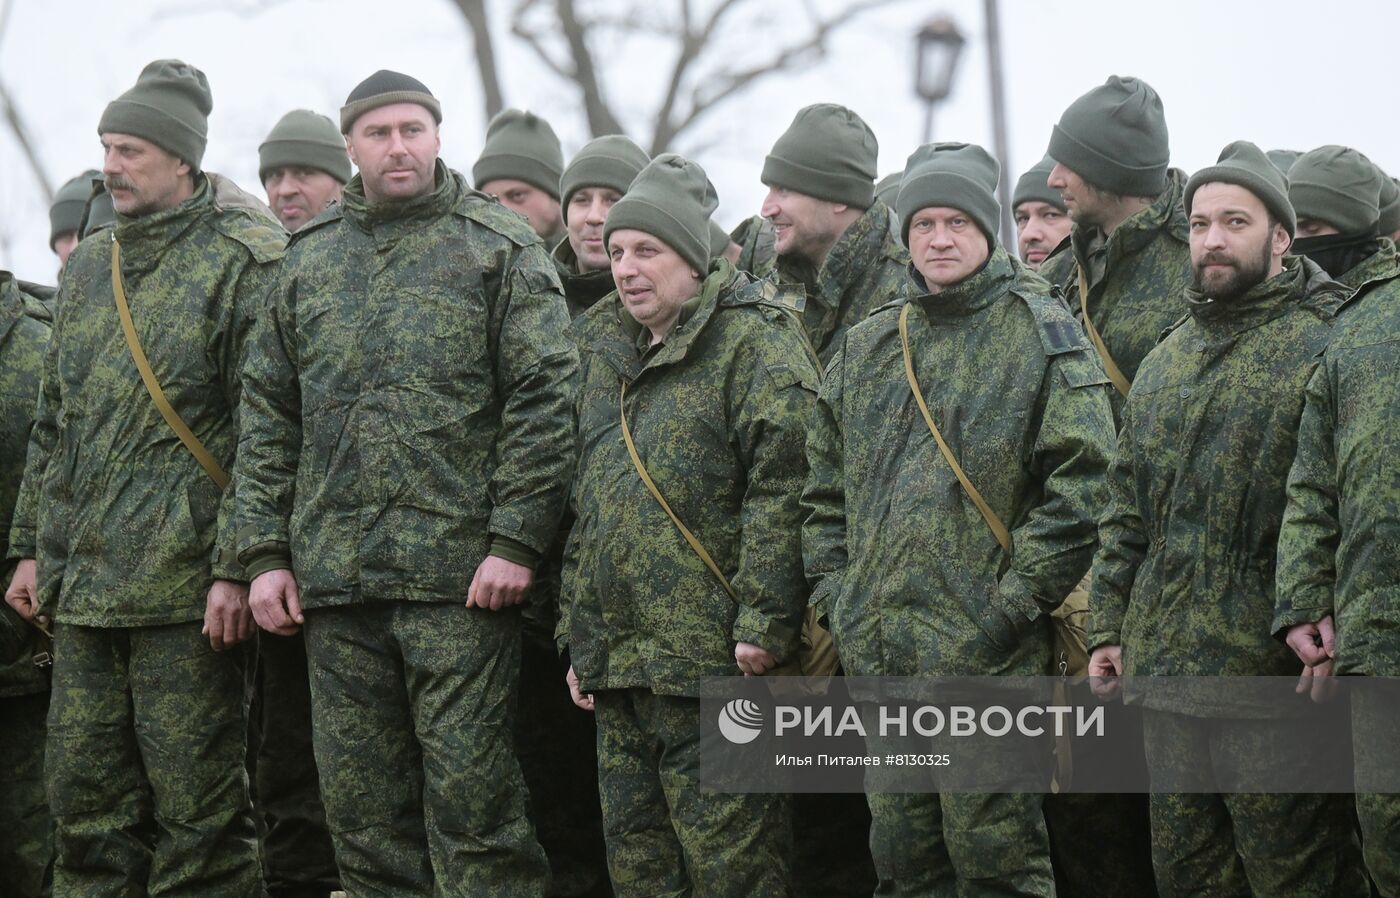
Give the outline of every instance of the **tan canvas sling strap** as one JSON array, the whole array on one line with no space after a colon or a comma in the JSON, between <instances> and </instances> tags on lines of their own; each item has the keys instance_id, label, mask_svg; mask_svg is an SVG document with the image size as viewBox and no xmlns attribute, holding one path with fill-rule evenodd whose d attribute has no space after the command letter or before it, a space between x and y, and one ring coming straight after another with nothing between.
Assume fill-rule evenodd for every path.
<instances>
[{"instance_id":1,"label":"tan canvas sling strap","mask_svg":"<svg viewBox=\"0 0 1400 898\"><path fill-rule=\"evenodd\" d=\"M1083 268L1077 265L1078 273L1078 284L1082 316L1085 329L1102 362L1111 381L1123 397L1127 397L1131 385L1116 364L1092 321L1087 307L1088 287Z\"/></svg>"},{"instance_id":2,"label":"tan canvas sling strap","mask_svg":"<svg viewBox=\"0 0 1400 898\"><path fill-rule=\"evenodd\" d=\"M915 374L908 338L908 318L910 306L907 302L900 311L899 328L906 377L918 407L943 456L948 463L968 496L981 514L1004 551L1010 552L1012 548L1011 534L965 474L936 425L924 398Z\"/></svg>"},{"instance_id":3,"label":"tan canvas sling strap","mask_svg":"<svg viewBox=\"0 0 1400 898\"><path fill-rule=\"evenodd\" d=\"M729 596L737 602L738 598L732 586L708 552L693 533L678 517L662 495L649 474L636 449L625 412L625 402L626 382L620 382L619 407L622 435L630 458L642 481L652 496L665 512L689 546L719 582Z\"/></svg>"},{"instance_id":4,"label":"tan canvas sling strap","mask_svg":"<svg viewBox=\"0 0 1400 898\"><path fill-rule=\"evenodd\" d=\"M119 243L113 234L111 255L112 287L116 306L128 347L150 397L165 421L209 476L221 490L228 486L229 477L168 401L150 365L138 338L127 302L121 272L121 252Z\"/></svg>"}]
</instances>

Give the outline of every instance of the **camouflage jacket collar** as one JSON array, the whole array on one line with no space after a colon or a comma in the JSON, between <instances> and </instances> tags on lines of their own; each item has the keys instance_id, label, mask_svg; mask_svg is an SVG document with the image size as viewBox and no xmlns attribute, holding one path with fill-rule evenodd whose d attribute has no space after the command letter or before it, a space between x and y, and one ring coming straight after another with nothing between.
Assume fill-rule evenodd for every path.
<instances>
[{"instance_id":1,"label":"camouflage jacket collar","mask_svg":"<svg viewBox=\"0 0 1400 898\"><path fill-rule=\"evenodd\" d=\"M558 242L551 254L563 287L571 318L576 318L614 290L615 286L610 269L605 269L583 273L577 272L577 258L567 237Z\"/></svg>"},{"instance_id":2,"label":"camouflage jacket collar","mask_svg":"<svg viewBox=\"0 0 1400 898\"><path fill-rule=\"evenodd\" d=\"M1376 284L1393 280L1400 276L1400 260L1394 243L1386 237L1380 240L1380 249L1369 257L1346 272L1337 281L1353 289L1358 295L1367 291Z\"/></svg>"},{"instance_id":3,"label":"camouflage jacket collar","mask_svg":"<svg viewBox=\"0 0 1400 898\"><path fill-rule=\"evenodd\" d=\"M143 270L154 268L170 245L175 243L193 226L213 210L213 192L205 175L201 174L196 177L194 193L190 198L174 207L136 218L118 217L117 224L112 232L113 238L120 243L124 269Z\"/></svg>"},{"instance_id":4,"label":"camouflage jacket collar","mask_svg":"<svg viewBox=\"0 0 1400 898\"><path fill-rule=\"evenodd\" d=\"M934 294L927 291L926 281L911 262L910 273L914 285L920 292L915 301L931 320L951 320L969 315L986 308L1007 294L1017 281L1017 267L1004 248L997 246L981 269L962 281Z\"/></svg>"},{"instance_id":5,"label":"camouflage jacket collar","mask_svg":"<svg viewBox=\"0 0 1400 898\"><path fill-rule=\"evenodd\" d=\"M1318 266L1303 257L1285 257L1283 272L1253 287L1242 296L1230 301L1211 300L1192 287L1186 291L1189 314L1206 334L1225 339L1230 339L1282 316L1291 309L1301 305L1311 305L1330 317L1350 291L1328 277Z\"/></svg>"},{"instance_id":6,"label":"camouflage jacket collar","mask_svg":"<svg viewBox=\"0 0 1400 898\"><path fill-rule=\"evenodd\" d=\"M882 203L875 202L865 213L848 227L830 251L819 274L817 282L819 300L834 306L839 304L844 291L864 287L867 276L887 256L898 256L899 239L893 234L892 219L889 208Z\"/></svg>"},{"instance_id":7,"label":"camouflage jacket collar","mask_svg":"<svg viewBox=\"0 0 1400 898\"><path fill-rule=\"evenodd\" d=\"M366 232L375 231L387 231L391 236L397 232L415 230L422 225L451 213L462 196L469 191L463 176L451 170L440 159L435 162L435 189L429 193L408 199L370 202L365 195L362 178L357 173L346 186L341 205L344 217Z\"/></svg>"},{"instance_id":8,"label":"camouflage jacket collar","mask_svg":"<svg viewBox=\"0 0 1400 898\"><path fill-rule=\"evenodd\" d=\"M1088 263L1090 257L1096 250L1104 252L1106 266L1111 268L1116 260L1126 255L1140 251L1161 235L1173 238L1184 244L1188 242L1187 219L1183 203L1186 175L1179 169L1173 168L1168 171L1167 188L1150 204L1125 220L1104 241L1102 232L1098 227L1082 228L1076 226L1071 233L1071 247L1082 270L1087 272L1093 270Z\"/></svg>"}]
</instances>

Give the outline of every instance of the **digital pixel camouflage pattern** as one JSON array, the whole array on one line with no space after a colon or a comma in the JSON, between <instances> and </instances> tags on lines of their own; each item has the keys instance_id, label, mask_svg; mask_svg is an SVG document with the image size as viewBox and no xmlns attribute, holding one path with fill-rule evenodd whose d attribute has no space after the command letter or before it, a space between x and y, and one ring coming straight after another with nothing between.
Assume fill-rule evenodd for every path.
<instances>
[{"instance_id":1,"label":"digital pixel camouflage pattern","mask_svg":"<svg viewBox=\"0 0 1400 898\"><path fill-rule=\"evenodd\" d=\"M816 422L807 445L812 471L802 501L808 513L802 540L807 574L815 586L813 601L829 617L845 672L861 676L1042 675L1049 671L1051 644L1049 615L1082 576L1096 544L1094 514L1104 504L1103 475L1114 440L1103 372L1076 323L1042 280L998 248L982 271L936 295L914 298L908 325L915 369L935 422L969 478L1012 534L1013 550L1009 559L946 463L917 409L905 376L897 323L901 303L888 305L846 336L823 381Z\"/></svg>"},{"instance_id":2,"label":"digital pixel camouflage pattern","mask_svg":"<svg viewBox=\"0 0 1400 898\"><path fill-rule=\"evenodd\" d=\"M239 505L240 544L251 573L291 565L301 589L312 678L313 730L326 810L343 882L351 894L543 895L547 876L545 860L529 821L508 711L520 665L520 611L488 613L462 607L474 573L488 552L532 566L553 539L568 486L571 397L577 357L555 268L529 225L438 162L435 190L409 201L369 203L357 176L347 185L344 201L298 231L247 362Z\"/></svg>"},{"instance_id":3,"label":"digital pixel camouflage pattern","mask_svg":"<svg viewBox=\"0 0 1400 898\"><path fill-rule=\"evenodd\" d=\"M887 206L876 201L863 215L849 226L831 250L819 272L794 256L776 256L772 266L756 273L782 284L801 285L807 293L802 318L810 341L824 364L829 362L845 331L907 291L909 255L902 243L896 220Z\"/></svg>"},{"instance_id":4,"label":"digital pixel camouflage pattern","mask_svg":"<svg viewBox=\"0 0 1400 898\"><path fill-rule=\"evenodd\" d=\"M738 270L753 274L771 270L776 254L775 244L776 236L772 223L760 216L754 216L739 223L730 233L730 240L741 247L740 259L734 264Z\"/></svg>"},{"instance_id":5,"label":"digital pixel camouflage pattern","mask_svg":"<svg viewBox=\"0 0 1400 898\"><path fill-rule=\"evenodd\" d=\"M215 896L219 898L259 898L263 887L245 769L247 666L250 644L215 654L197 621L156 627L98 628L58 623L55 628L55 658L46 761L50 803L56 826L55 895L79 898L119 895Z\"/></svg>"},{"instance_id":6,"label":"digital pixel camouflage pattern","mask_svg":"<svg viewBox=\"0 0 1400 898\"><path fill-rule=\"evenodd\" d=\"M474 898L481 895L539 898L545 894L548 866L526 814L526 793L515 755L509 706L520 666L520 614L515 608L494 612L466 608L460 603L380 602L367 606L333 606L308 612L305 626L315 721L313 735L321 770L322 792L344 888L350 895L392 895L401 898Z\"/></svg>"},{"instance_id":7,"label":"digital pixel camouflage pattern","mask_svg":"<svg viewBox=\"0 0 1400 898\"><path fill-rule=\"evenodd\" d=\"M789 853L791 849L790 796L775 794L724 794L700 790L699 699L664 695L640 688L601 691L595 695L599 731L600 785L606 823L609 868L617 898L654 898L658 896L711 896L715 898L785 898L791 894Z\"/></svg>"},{"instance_id":8,"label":"digital pixel camouflage pattern","mask_svg":"<svg viewBox=\"0 0 1400 898\"><path fill-rule=\"evenodd\" d=\"M239 546L250 572L288 566L296 572L304 608L388 600L461 601L487 550L530 565L550 546L568 490L568 457L558 449L570 441L569 403L577 359L557 275L539 240L518 218L439 163L434 192L402 203L367 204L358 178L347 184L345 199L299 230L292 241L290 261L269 305L245 369L245 413L239 483Z\"/></svg>"},{"instance_id":9,"label":"digital pixel camouflage pattern","mask_svg":"<svg viewBox=\"0 0 1400 898\"><path fill-rule=\"evenodd\" d=\"M51 876L52 844L44 777L45 720L49 697L49 672L35 663L36 655L47 650L38 630L20 618L8 605L0 605L0 754L10 767L0 782L0 832L7 834L0 841L0 870L5 870L13 898L34 898L48 894ZM52 292L18 282L9 272L0 271L0 423L0 534L7 536L22 476L52 317L45 300Z\"/></svg>"},{"instance_id":10,"label":"digital pixel camouflage pattern","mask_svg":"<svg viewBox=\"0 0 1400 898\"><path fill-rule=\"evenodd\" d=\"M234 556L232 490L221 492L162 418L143 385L120 326L111 287L111 241L105 236L79 243L65 269L24 478L10 535L10 557L38 558L39 601L59 622L96 627L148 626L201 620L212 580L243 578ZM226 209L216 203L208 181L200 175L194 196L175 208L119 223L111 233L121 243L125 289L136 331L168 400L225 471L230 470L238 437L239 363L244 343L285 246L285 231L247 209Z\"/></svg>"},{"instance_id":11,"label":"digital pixel camouflage pattern","mask_svg":"<svg viewBox=\"0 0 1400 898\"><path fill-rule=\"evenodd\" d=\"M1187 793L1155 792L1150 795L1153 862L1162 898L1251 898L1255 896L1328 896L1332 898L1366 898L1369 894L1347 795L1299 793ZM1281 749L1296 741L1295 722L1282 719L1215 719L1208 728L1181 715L1149 708L1144 710L1143 736L1150 768L1200 772L1212 756L1284 759L1289 754ZM1267 761L1275 771L1266 772L1258 762L1250 775L1270 775L1278 781L1299 777L1300 764Z\"/></svg>"},{"instance_id":12,"label":"digital pixel camouflage pattern","mask_svg":"<svg viewBox=\"0 0 1400 898\"><path fill-rule=\"evenodd\" d=\"M1290 650L1272 638L1275 556L1285 501L1285 481L1294 456L1305 385L1329 339L1337 311L1350 292L1307 260L1288 256L1283 272L1230 302L1209 302L1193 290L1188 293L1190 317L1170 333L1139 369L1123 418L1117 455L1108 475L1111 499L1100 525L1102 545L1094 562L1088 646L1122 645L1124 672L1130 676L1236 676L1297 674L1299 664ZM1186 714L1200 708L1161 706Z\"/></svg>"},{"instance_id":13,"label":"digital pixel camouflage pattern","mask_svg":"<svg viewBox=\"0 0 1400 898\"><path fill-rule=\"evenodd\" d=\"M1106 378L1076 322L1043 281L998 247L981 271L938 294L910 299L910 343L917 375L935 421L970 479L1013 534L1009 559L945 461L915 405L905 374L897 321L903 303L889 304L845 333L825 375L807 451L812 470L802 499L808 515L803 535L807 575L815 585L814 604L828 613L839 653L848 675L1041 675L1049 672L1052 642L1048 615L1083 574L1095 545L1094 514L1104 501L1102 481L1114 437ZM1053 880L1040 795L871 796L871 844L883 894L1053 894ZM924 286L916 274L911 294Z\"/></svg>"},{"instance_id":14,"label":"digital pixel camouflage pattern","mask_svg":"<svg viewBox=\"0 0 1400 898\"><path fill-rule=\"evenodd\" d=\"M1345 307L1322 361L1308 385L1278 547L1277 604L1272 629L1282 638L1289 627L1333 615L1336 628L1334 673L1353 675L1400 676L1400 640L1395 627L1400 611L1400 558L1393 549L1400 539L1400 464L1397 460L1395 422L1400 419L1400 266L1386 240L1381 252L1344 274L1343 280L1361 289ZM1360 790L1355 797L1367 867L1382 895L1400 895L1400 795L1365 792L1364 779L1368 768L1389 769L1398 735L1381 721L1395 721L1395 709L1383 705L1372 714L1353 694L1355 760Z\"/></svg>"},{"instance_id":15,"label":"digital pixel camouflage pattern","mask_svg":"<svg viewBox=\"0 0 1400 898\"><path fill-rule=\"evenodd\" d=\"M244 763L245 671L239 650L215 654L199 634L208 590L215 579L240 579L243 573L232 556L232 493L218 488L161 418L139 376L119 324L111 284L111 238L107 235L78 244L65 269L10 545L11 557L37 557L40 603L57 620L47 775L56 830L55 894L83 896L137 888L173 894L248 896L261 887ZM285 246L285 231L254 212L219 203L207 177L199 175L192 198L169 210L119 222L110 233L122 244L124 284L137 332L168 399L225 470L232 465L238 430L239 365L243 344Z\"/></svg>"},{"instance_id":16,"label":"digital pixel camouflage pattern","mask_svg":"<svg viewBox=\"0 0 1400 898\"><path fill-rule=\"evenodd\" d=\"M1088 313L1117 366L1131 383L1141 363L1156 344L1165 330L1188 312L1183 296L1191 278L1186 214L1183 205L1185 174L1176 168L1168 170L1168 186L1151 205L1128 218L1105 239L1101 230L1075 225L1067 242L1041 265L1039 274L1059 288L1076 317L1081 316L1078 274L1082 267L1089 288ZM1116 389L1111 393L1116 416L1120 416L1124 399Z\"/></svg>"},{"instance_id":17,"label":"digital pixel camouflage pattern","mask_svg":"<svg viewBox=\"0 0 1400 898\"><path fill-rule=\"evenodd\" d=\"M799 301L790 291L750 278L720 259L683 311L676 329L660 348L645 350L649 335L615 298L593 307L578 329L585 348L578 408L579 456L575 496L578 517L566 556L559 643L567 648L585 691L639 687L661 694L697 697L701 678L735 675L734 643L750 642L785 660L795 656L807 592L801 569L799 494L807 470L802 448L812 413L817 374L793 317ZM739 599L733 601L696 555L643 484L620 437L619 389L626 382L628 422L639 454L664 497L728 577Z\"/></svg>"}]
</instances>

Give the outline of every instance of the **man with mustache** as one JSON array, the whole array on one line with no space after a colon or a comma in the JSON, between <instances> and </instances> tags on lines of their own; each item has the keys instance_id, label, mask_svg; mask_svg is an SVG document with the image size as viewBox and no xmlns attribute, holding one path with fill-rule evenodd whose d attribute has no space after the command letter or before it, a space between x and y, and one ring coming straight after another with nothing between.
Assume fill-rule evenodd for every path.
<instances>
[{"instance_id":1,"label":"man with mustache","mask_svg":"<svg viewBox=\"0 0 1400 898\"><path fill-rule=\"evenodd\" d=\"M1073 222L1069 216L1061 194L1048 186L1047 179L1055 163L1048 156L1018 179L1013 196L1013 211L1017 232L1019 257L1033 270L1039 271L1042 264L1070 234Z\"/></svg>"},{"instance_id":2,"label":"man with mustache","mask_svg":"<svg viewBox=\"0 0 1400 898\"><path fill-rule=\"evenodd\" d=\"M238 494L240 554L252 579L251 601L259 626L283 636L304 630L311 684L313 730L324 806L346 892L406 896L543 896L549 869L526 813L526 794L514 749L512 703L519 676L522 605L556 529L569 486L570 400L578 361L557 276L539 239L523 220L476 190L439 160L441 105L420 80L382 69L353 88L340 112L341 130L358 173L346 186L343 200L293 236L286 270L270 294L246 363Z\"/></svg>"},{"instance_id":3,"label":"man with mustache","mask_svg":"<svg viewBox=\"0 0 1400 898\"><path fill-rule=\"evenodd\" d=\"M22 559L5 598L22 617L52 619L55 657L46 762L56 850L55 895L192 894L246 898L263 890L245 768L247 654L242 643L253 634L245 572L234 556L233 490L227 480L236 454L242 348L284 251L285 232L249 208L226 206L201 166L212 98L204 73L179 60L158 60L147 65L132 88L108 104L97 127L104 151L104 175L118 218L109 238L83 240L70 256L63 276L23 484L10 534L10 556Z\"/></svg>"},{"instance_id":4,"label":"man with mustache","mask_svg":"<svg viewBox=\"0 0 1400 898\"><path fill-rule=\"evenodd\" d=\"M1117 677L1289 676L1299 669L1291 650L1272 638L1274 564L1288 473L1294 458L1305 386L1332 334L1335 317L1350 291L1305 258L1287 256L1296 226L1286 179L1255 145L1241 140L1224 147L1217 164L1197 172L1185 185L1193 285L1184 295L1189 313L1142 362L1125 406L1115 459L1108 475L1110 502L1101 522L1090 597L1090 676L1109 678L1095 691L1111 693ZM1161 895L1298 895L1365 896L1368 891L1344 795L1172 793L1163 788L1149 796L1153 863ZM1159 693L1128 693L1125 700L1143 705L1144 738L1154 789L1168 770L1212 771L1213 758L1262 744L1277 752L1258 764L1272 763L1282 786L1297 769L1281 753L1292 741L1296 720L1232 697L1212 701Z\"/></svg>"},{"instance_id":5,"label":"man with mustache","mask_svg":"<svg viewBox=\"0 0 1400 898\"><path fill-rule=\"evenodd\" d=\"M905 291L908 256L893 226L889 208L874 199L878 142L867 124L853 110L834 104L817 104L800 109L786 132L776 141L763 166L762 181L769 189L760 212L776 231L774 267L758 272L784 284L801 284L807 293L802 316L811 344L824 363L829 360L841 333Z\"/></svg>"}]
</instances>

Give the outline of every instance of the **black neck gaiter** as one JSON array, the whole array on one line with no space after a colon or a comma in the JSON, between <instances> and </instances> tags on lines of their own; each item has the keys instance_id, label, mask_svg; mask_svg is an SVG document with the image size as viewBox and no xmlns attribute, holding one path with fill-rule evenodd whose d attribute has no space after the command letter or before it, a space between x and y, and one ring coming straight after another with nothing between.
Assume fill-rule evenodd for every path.
<instances>
[{"instance_id":1,"label":"black neck gaiter","mask_svg":"<svg viewBox=\"0 0 1400 898\"><path fill-rule=\"evenodd\" d=\"M1292 254L1306 256L1335 280L1377 252L1380 247L1379 236L1373 231L1361 234L1335 234L1295 239L1290 250Z\"/></svg>"}]
</instances>

